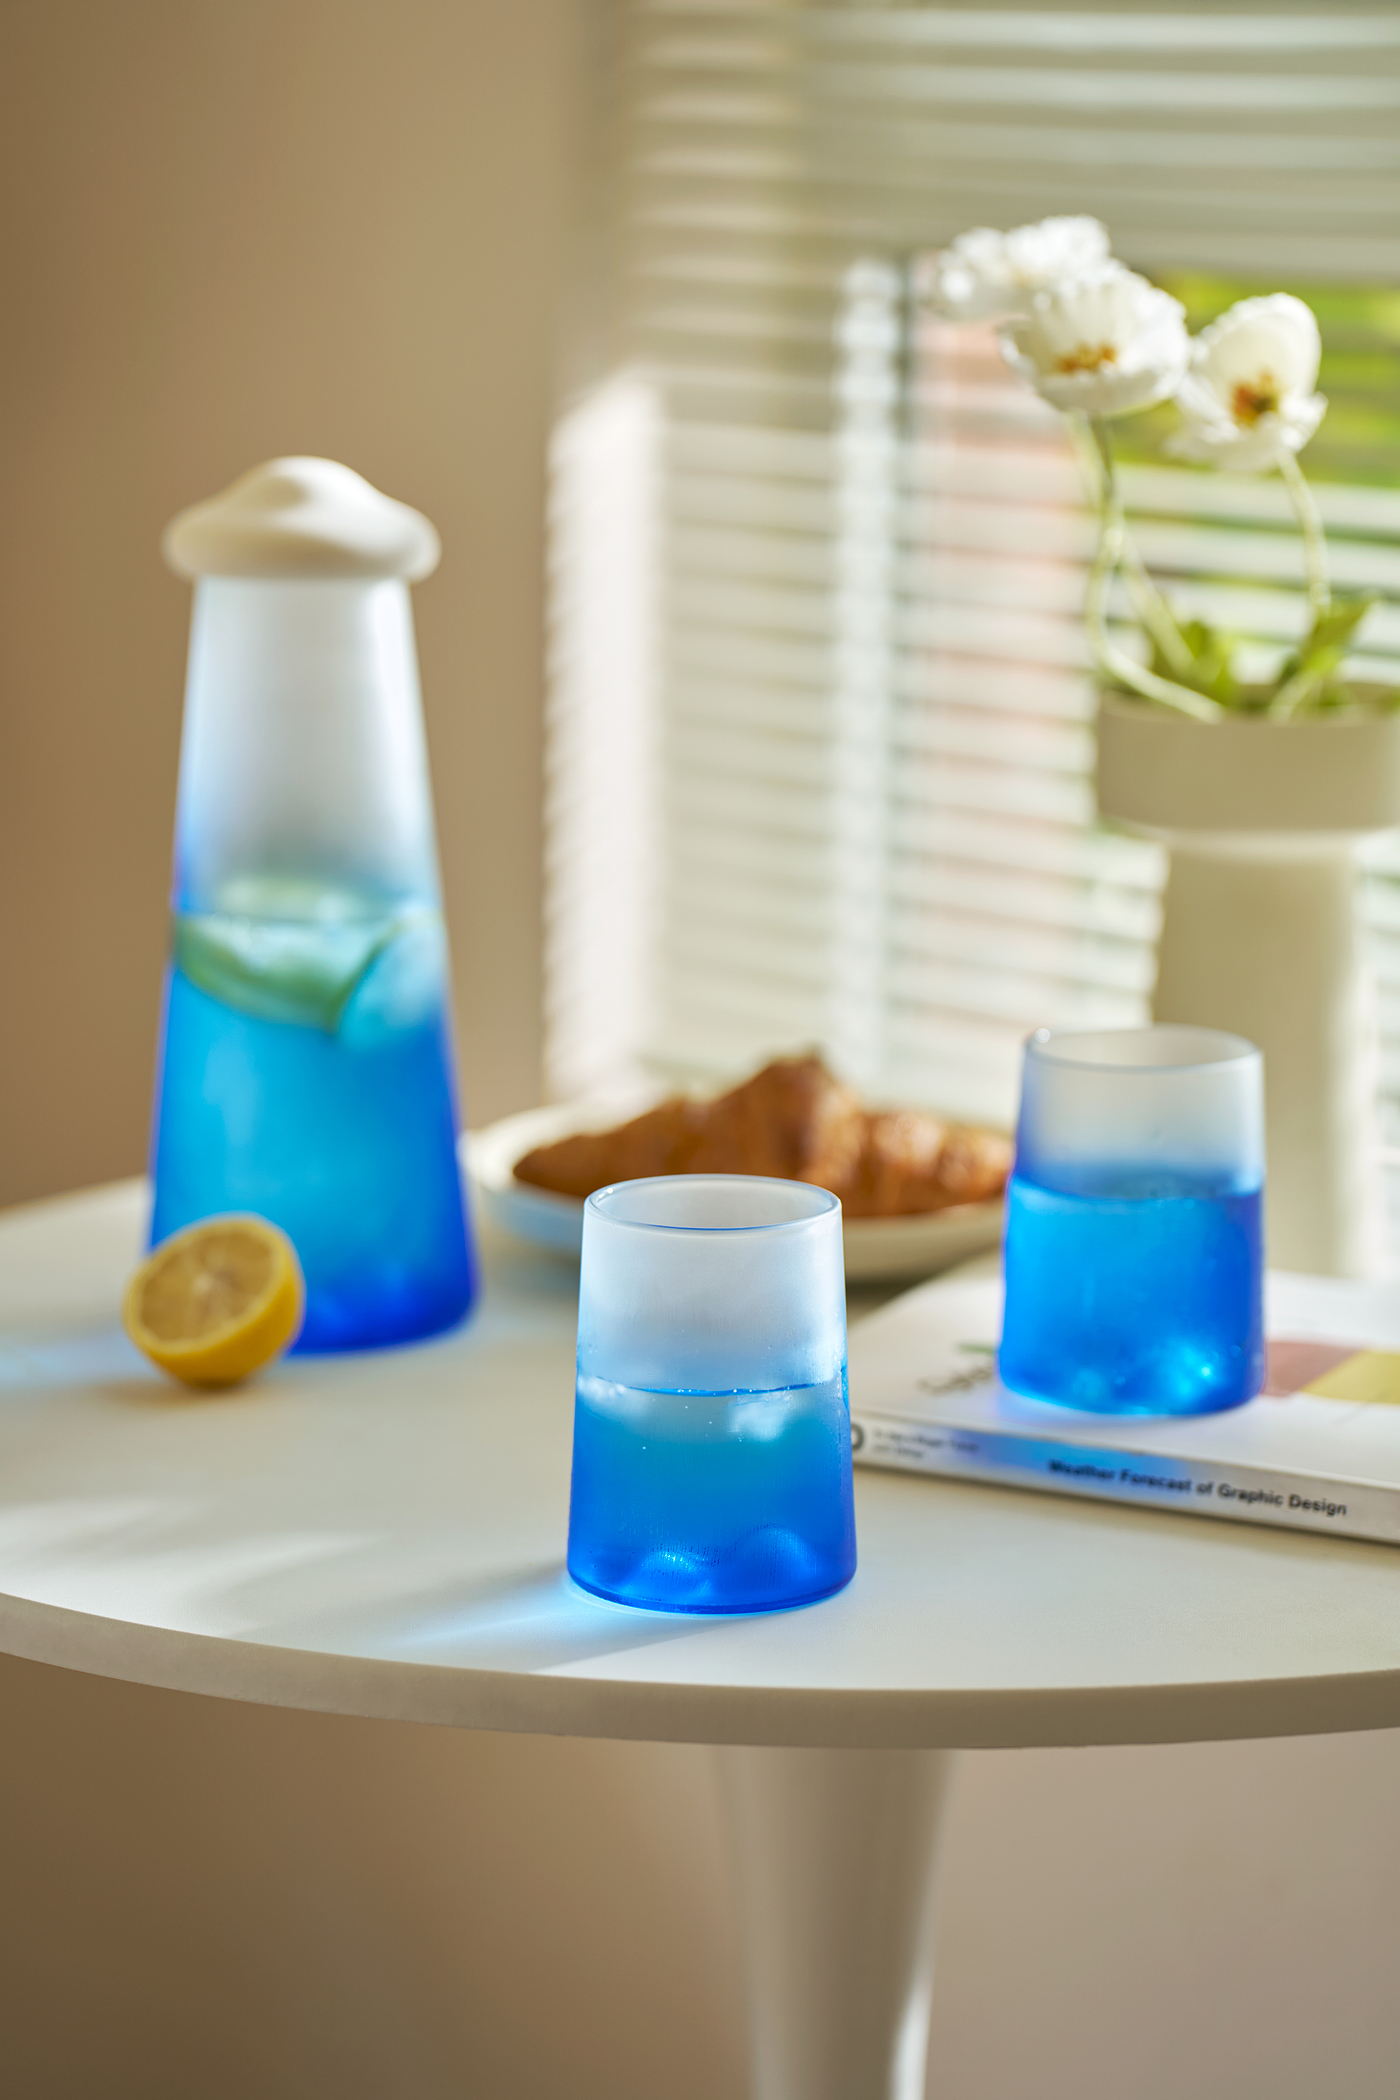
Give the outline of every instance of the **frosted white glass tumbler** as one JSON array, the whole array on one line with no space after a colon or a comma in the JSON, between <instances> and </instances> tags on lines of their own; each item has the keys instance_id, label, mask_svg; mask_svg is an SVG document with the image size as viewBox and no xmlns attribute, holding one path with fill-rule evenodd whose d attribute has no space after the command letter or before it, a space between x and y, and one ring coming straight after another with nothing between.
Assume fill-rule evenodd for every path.
<instances>
[{"instance_id":1,"label":"frosted white glass tumbler","mask_svg":"<svg viewBox=\"0 0 1400 2100\"><path fill-rule=\"evenodd\" d=\"M585 1204L568 1567L581 1586L616 1601L661 1610L708 1613L770 1610L813 1601L845 1586L856 1565L840 1204L834 1196L809 1184L756 1177L695 1175L634 1181L598 1191Z\"/></svg>"},{"instance_id":2,"label":"frosted white glass tumbler","mask_svg":"<svg viewBox=\"0 0 1400 2100\"><path fill-rule=\"evenodd\" d=\"M1028 1397L1098 1412L1185 1415L1236 1406L1258 1392L1264 1376L1261 1219L1264 1181L1263 1064L1259 1050L1241 1038L1201 1028L1158 1026L1134 1030L1035 1034L1026 1047L1015 1165L1008 1189L1005 1257L1006 1302L999 1368L1004 1385Z\"/></svg>"}]
</instances>

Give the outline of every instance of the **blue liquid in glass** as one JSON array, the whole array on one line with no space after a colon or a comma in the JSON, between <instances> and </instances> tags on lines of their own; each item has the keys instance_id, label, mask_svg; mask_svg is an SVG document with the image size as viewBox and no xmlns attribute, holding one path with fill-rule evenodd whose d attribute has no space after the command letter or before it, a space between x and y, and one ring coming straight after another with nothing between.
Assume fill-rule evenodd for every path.
<instances>
[{"instance_id":1,"label":"blue liquid in glass","mask_svg":"<svg viewBox=\"0 0 1400 2100\"><path fill-rule=\"evenodd\" d=\"M1251 1398L1263 1384L1261 1194L1179 1192L1075 1194L1050 1191L1016 1174L1009 1183L1006 1236L1006 1312L998 1366L1004 1385L1027 1397L1109 1414L1193 1415L1233 1407Z\"/></svg>"},{"instance_id":2,"label":"blue liquid in glass","mask_svg":"<svg viewBox=\"0 0 1400 2100\"><path fill-rule=\"evenodd\" d=\"M168 980L154 1155L153 1243L203 1217L229 1211L254 1211L286 1229L298 1251L307 1284L306 1320L296 1348L310 1352L366 1347L417 1339L456 1324L473 1302L477 1279L459 1178L443 938L434 912L384 913L295 922L209 915L176 920L175 959Z\"/></svg>"},{"instance_id":3,"label":"blue liquid in glass","mask_svg":"<svg viewBox=\"0 0 1400 2100\"><path fill-rule=\"evenodd\" d=\"M856 1566L849 1410L844 1370L823 1384L755 1392L658 1392L623 1386L580 1373L577 1386L568 1566L578 1584L607 1598L637 1606L692 1613L751 1612L793 1606L829 1595L850 1581Z\"/></svg>"}]
</instances>

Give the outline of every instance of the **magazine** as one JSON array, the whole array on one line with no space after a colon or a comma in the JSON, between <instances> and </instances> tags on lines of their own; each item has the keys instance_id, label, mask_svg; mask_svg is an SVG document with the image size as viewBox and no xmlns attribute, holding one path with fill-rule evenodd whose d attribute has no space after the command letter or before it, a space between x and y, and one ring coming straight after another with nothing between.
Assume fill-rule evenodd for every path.
<instances>
[{"instance_id":1,"label":"magazine","mask_svg":"<svg viewBox=\"0 0 1400 2100\"><path fill-rule=\"evenodd\" d=\"M1268 1376L1264 1392L1246 1405L1219 1413L1182 1418L1091 1414L1022 1399L1002 1388L995 1372L1003 1295L1000 1276L954 1276L918 1287L851 1328L849 1381L855 1463L1141 1504L1228 1519L1400 1543L1400 1283L1378 1285L1311 1277L1272 1276L1268 1292Z\"/></svg>"}]
</instances>

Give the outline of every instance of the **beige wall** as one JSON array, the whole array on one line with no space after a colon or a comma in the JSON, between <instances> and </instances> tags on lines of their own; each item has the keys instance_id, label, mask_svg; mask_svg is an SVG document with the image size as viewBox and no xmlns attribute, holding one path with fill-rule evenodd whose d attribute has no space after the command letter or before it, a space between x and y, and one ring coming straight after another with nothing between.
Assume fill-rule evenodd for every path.
<instances>
[{"instance_id":1,"label":"beige wall","mask_svg":"<svg viewBox=\"0 0 1400 2100\"><path fill-rule=\"evenodd\" d=\"M264 457L299 450L340 458L436 520L446 549L440 573L417 592L420 642L459 1001L459 1042L469 1114L479 1121L538 1099L542 473L561 262L573 200L578 27L573 0L10 0L0 14L0 357L0 1203L120 1174L143 1162L161 959L189 590L161 567L157 541L166 518Z\"/></svg>"}]
</instances>

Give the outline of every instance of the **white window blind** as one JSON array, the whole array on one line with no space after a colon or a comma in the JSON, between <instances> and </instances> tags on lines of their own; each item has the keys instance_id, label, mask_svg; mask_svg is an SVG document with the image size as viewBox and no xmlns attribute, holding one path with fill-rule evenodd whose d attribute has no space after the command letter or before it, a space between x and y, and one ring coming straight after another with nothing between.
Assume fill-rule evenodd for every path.
<instances>
[{"instance_id":1,"label":"white window blind","mask_svg":"<svg viewBox=\"0 0 1400 2100\"><path fill-rule=\"evenodd\" d=\"M1055 212L1097 213L1123 259L1164 281L1206 270L1228 291L1330 286L1349 299L1320 495L1338 584L1400 594L1400 304L1353 293L1400 282L1400 14L1386 9L929 8L618 0L610 11L605 215L611 234L612 372L562 420L555 458L550 918L550 1063L557 1092L599 1084L640 1063L697 1076L734 1072L768 1052L816 1043L871 1092L1002 1120L1012 1111L1018 1042L1039 1022L1137 1020L1151 995L1162 861L1156 849L1097 825L1090 778L1093 704L1079 619L1089 527L1062 427L1005 369L989 331L952 329L920 310L917 258L971 224L1009 225ZM1301 626L1300 557L1277 482L1205 474L1141 459L1124 470L1140 546L1180 607L1239 631L1263 665ZM1371 902L1388 1011L1389 1090L1400 1101L1400 856L1380 854ZM1400 611L1373 613L1362 671L1400 676Z\"/></svg>"}]
</instances>

